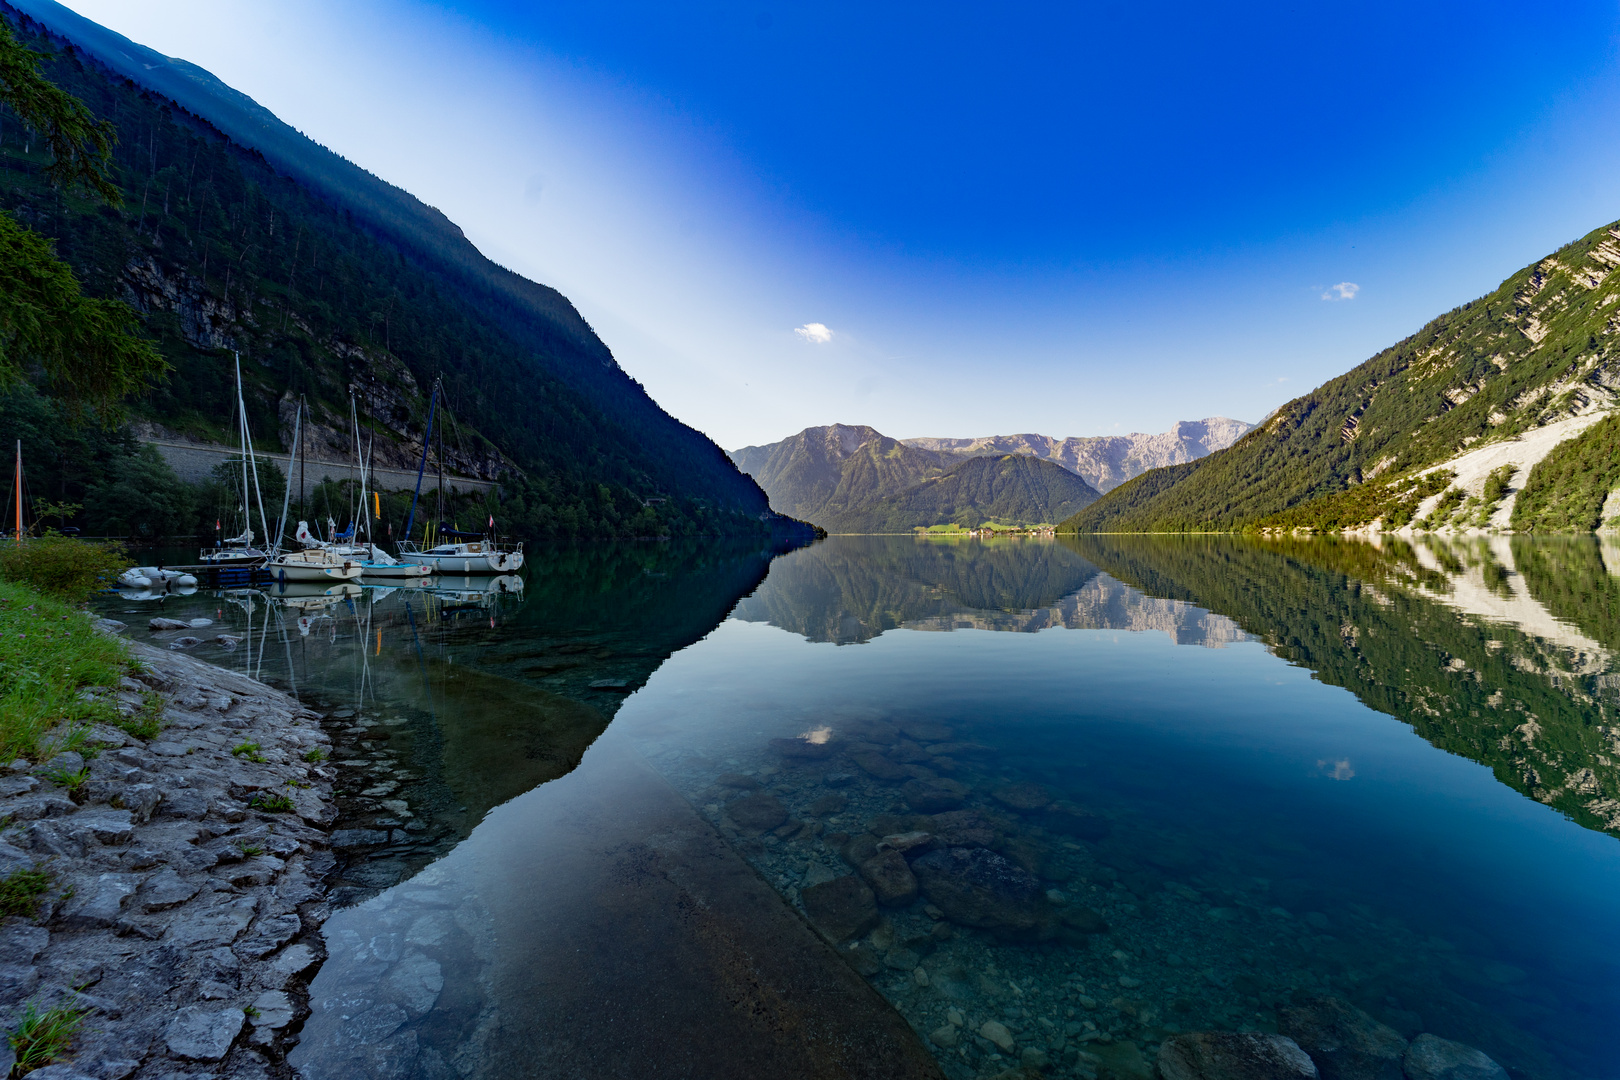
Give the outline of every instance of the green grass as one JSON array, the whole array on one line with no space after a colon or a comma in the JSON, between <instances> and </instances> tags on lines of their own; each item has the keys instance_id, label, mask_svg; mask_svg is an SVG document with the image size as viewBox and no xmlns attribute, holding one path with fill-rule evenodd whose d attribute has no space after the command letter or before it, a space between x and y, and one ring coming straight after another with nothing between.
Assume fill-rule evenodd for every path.
<instances>
[{"instance_id":1,"label":"green grass","mask_svg":"<svg viewBox=\"0 0 1620 1080\"><path fill-rule=\"evenodd\" d=\"M263 763L267 760L260 750L260 744L253 742L243 742L232 749L233 756L245 757L250 761L257 763Z\"/></svg>"},{"instance_id":2,"label":"green grass","mask_svg":"<svg viewBox=\"0 0 1620 1080\"><path fill-rule=\"evenodd\" d=\"M20 916L31 918L36 914L40 898L52 883L52 876L46 871L35 869L19 869L0 880L0 916Z\"/></svg>"},{"instance_id":3,"label":"green grass","mask_svg":"<svg viewBox=\"0 0 1620 1080\"><path fill-rule=\"evenodd\" d=\"M53 782L65 788L73 799L77 802L81 791L90 776L90 771L88 767L82 767L75 771L58 770L49 774L47 778Z\"/></svg>"},{"instance_id":4,"label":"green grass","mask_svg":"<svg viewBox=\"0 0 1620 1080\"><path fill-rule=\"evenodd\" d=\"M129 654L125 643L92 630L90 620L68 605L14 582L0 582L0 760L9 761L18 757L37 758L40 737L63 722L73 727L96 721L116 723L121 719L110 703L81 698L82 689L115 686L128 668Z\"/></svg>"},{"instance_id":5,"label":"green grass","mask_svg":"<svg viewBox=\"0 0 1620 1080\"><path fill-rule=\"evenodd\" d=\"M142 693L143 705L134 715L127 717L121 715L114 723L119 728L129 734L143 740L149 740L156 737L163 727L163 698L155 691L148 690Z\"/></svg>"},{"instance_id":6,"label":"green grass","mask_svg":"<svg viewBox=\"0 0 1620 1080\"><path fill-rule=\"evenodd\" d=\"M8 1040L14 1052L16 1060L12 1075L21 1076L55 1062L66 1052L90 1010L76 1003L76 999L70 999L41 1013L36 1002L31 1001L25 1004L18 1026L9 1036Z\"/></svg>"},{"instance_id":7,"label":"green grass","mask_svg":"<svg viewBox=\"0 0 1620 1080\"><path fill-rule=\"evenodd\" d=\"M303 760L310 763L318 763L326 760L327 754L325 750L317 747L309 750L304 753Z\"/></svg>"},{"instance_id":8,"label":"green grass","mask_svg":"<svg viewBox=\"0 0 1620 1080\"><path fill-rule=\"evenodd\" d=\"M294 802L289 796L280 794L270 795L261 792L253 795L250 799L248 805L253 808L269 812L291 812L294 808Z\"/></svg>"}]
</instances>

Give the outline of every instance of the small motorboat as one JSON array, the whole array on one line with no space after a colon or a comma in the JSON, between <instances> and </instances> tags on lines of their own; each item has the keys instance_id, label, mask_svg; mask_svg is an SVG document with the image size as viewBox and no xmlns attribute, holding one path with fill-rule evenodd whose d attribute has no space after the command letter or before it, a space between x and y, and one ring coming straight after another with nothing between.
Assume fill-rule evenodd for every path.
<instances>
[{"instance_id":1,"label":"small motorboat","mask_svg":"<svg viewBox=\"0 0 1620 1080\"><path fill-rule=\"evenodd\" d=\"M197 578L190 574L153 566L130 568L118 576L117 583L121 588L159 592L164 592L180 587L189 587L194 589L198 583Z\"/></svg>"}]
</instances>

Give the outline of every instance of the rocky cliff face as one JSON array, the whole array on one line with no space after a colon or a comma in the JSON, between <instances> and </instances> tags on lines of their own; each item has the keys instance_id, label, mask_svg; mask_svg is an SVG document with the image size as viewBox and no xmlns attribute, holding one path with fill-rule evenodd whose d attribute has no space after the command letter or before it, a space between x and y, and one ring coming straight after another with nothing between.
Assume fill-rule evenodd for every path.
<instances>
[{"instance_id":1,"label":"rocky cliff face","mask_svg":"<svg viewBox=\"0 0 1620 1080\"><path fill-rule=\"evenodd\" d=\"M1056 462L1085 479L1092 486L1103 493L1148 470L1191 461L1230 446L1254 425L1221 416L1177 423L1168 431L1156 434L1133 433L1121 436L1071 437L1062 439L1036 434L1025 434L971 438L917 438L902 440L907 446L965 456L997 455L1010 453L1027 454Z\"/></svg>"}]
</instances>

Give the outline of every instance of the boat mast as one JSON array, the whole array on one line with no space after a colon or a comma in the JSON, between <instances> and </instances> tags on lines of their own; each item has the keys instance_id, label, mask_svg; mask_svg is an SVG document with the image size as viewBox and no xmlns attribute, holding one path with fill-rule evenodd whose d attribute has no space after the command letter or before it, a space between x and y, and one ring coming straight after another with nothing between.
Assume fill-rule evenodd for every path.
<instances>
[{"instance_id":1,"label":"boat mast","mask_svg":"<svg viewBox=\"0 0 1620 1080\"><path fill-rule=\"evenodd\" d=\"M439 430L439 441L437 449L438 483L437 499L438 511L438 521L435 532L435 539L443 530L444 504L444 486L443 433L444 425L441 424Z\"/></svg>"},{"instance_id":2,"label":"boat mast","mask_svg":"<svg viewBox=\"0 0 1620 1080\"><path fill-rule=\"evenodd\" d=\"M261 527L268 537L268 526L263 506L262 493L258 481L256 464L249 434L247 416L241 382L239 353L235 353L237 386L243 440L245 449L244 469L251 463L253 478L253 489L261 520ZM244 516L248 517L247 490L244 486Z\"/></svg>"},{"instance_id":3,"label":"boat mast","mask_svg":"<svg viewBox=\"0 0 1620 1080\"><path fill-rule=\"evenodd\" d=\"M362 516L366 511L366 481L367 463L362 454L361 438L358 423L356 399L351 392L351 419L354 435L354 446L355 458L359 469L358 509L351 521L351 543L357 543L359 539L359 524ZM371 556L369 550L367 555L368 561Z\"/></svg>"},{"instance_id":4,"label":"boat mast","mask_svg":"<svg viewBox=\"0 0 1620 1080\"><path fill-rule=\"evenodd\" d=\"M289 454L289 466L287 472L287 483L284 489L284 502L275 538L275 543L269 554L279 554L282 541L284 537L290 501L291 486L290 481L297 453L296 447L300 441L301 429L302 410L300 410L295 420L295 447Z\"/></svg>"},{"instance_id":5,"label":"boat mast","mask_svg":"<svg viewBox=\"0 0 1620 1080\"><path fill-rule=\"evenodd\" d=\"M405 540L410 540L428 453L428 449L432 434L439 385L436 379L432 392L427 428L424 437L423 449L416 486L403 538Z\"/></svg>"}]
</instances>

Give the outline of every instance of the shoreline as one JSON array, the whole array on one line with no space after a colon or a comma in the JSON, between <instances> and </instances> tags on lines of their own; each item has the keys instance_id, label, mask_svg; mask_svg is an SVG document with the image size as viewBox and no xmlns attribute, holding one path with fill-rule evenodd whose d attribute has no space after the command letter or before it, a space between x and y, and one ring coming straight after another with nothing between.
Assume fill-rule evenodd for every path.
<instances>
[{"instance_id":1,"label":"shoreline","mask_svg":"<svg viewBox=\"0 0 1620 1080\"><path fill-rule=\"evenodd\" d=\"M290 696L236 672L125 637L140 672L101 694L127 715L140 710L150 692L161 695L163 726L150 740L104 725L91 725L81 746L35 764L19 761L0 769L0 876L37 868L51 876L34 916L10 915L0 921L0 1007L12 1032L30 1003L41 1013L59 1006L87 1010L73 1041L55 1063L30 1074L45 1080L145 1078L202 1068L216 1077L291 1077L285 1058L308 1011L306 987L326 955L320 929L331 912L324 880L335 864L328 833L336 818L330 738L320 727L321 716ZM14 1051L0 1043L0 1074L9 1075ZM97 629L123 637L124 624L99 619Z\"/></svg>"}]
</instances>

